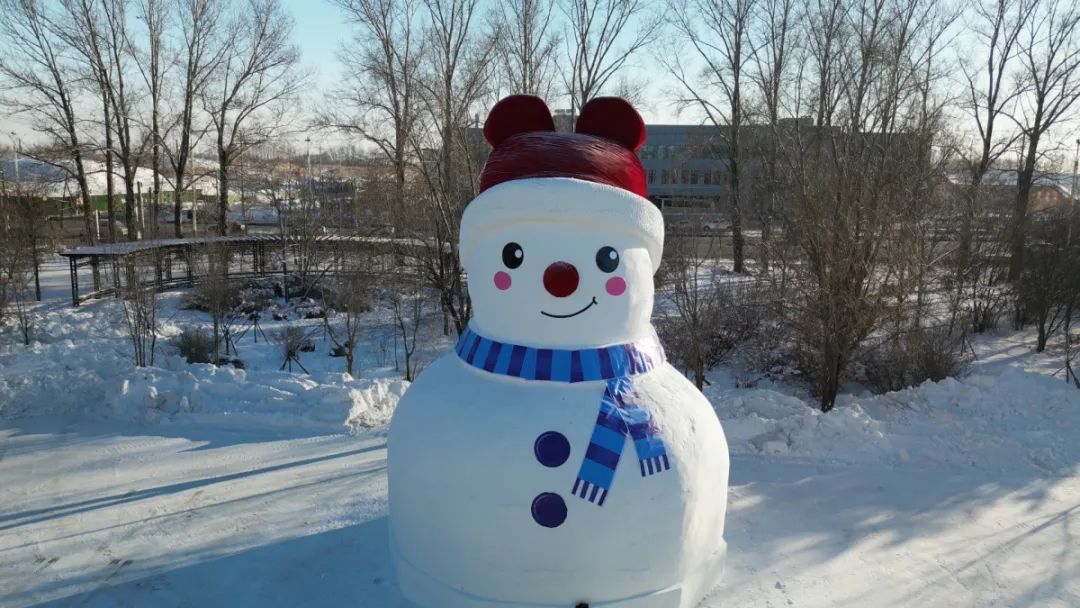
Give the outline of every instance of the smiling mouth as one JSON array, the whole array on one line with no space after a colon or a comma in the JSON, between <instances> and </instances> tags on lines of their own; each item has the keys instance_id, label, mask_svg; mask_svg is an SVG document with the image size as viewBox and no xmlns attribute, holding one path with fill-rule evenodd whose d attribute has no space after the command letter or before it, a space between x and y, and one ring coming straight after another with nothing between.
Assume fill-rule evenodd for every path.
<instances>
[{"instance_id":1,"label":"smiling mouth","mask_svg":"<svg viewBox=\"0 0 1080 608\"><path fill-rule=\"evenodd\" d=\"M559 315L561 314L554 314L543 311L540 313L548 317L561 319L570 318L579 315L583 313L593 306L597 304L596 297L593 297L590 303L581 309L573 313L569 314Z\"/></svg>"}]
</instances>

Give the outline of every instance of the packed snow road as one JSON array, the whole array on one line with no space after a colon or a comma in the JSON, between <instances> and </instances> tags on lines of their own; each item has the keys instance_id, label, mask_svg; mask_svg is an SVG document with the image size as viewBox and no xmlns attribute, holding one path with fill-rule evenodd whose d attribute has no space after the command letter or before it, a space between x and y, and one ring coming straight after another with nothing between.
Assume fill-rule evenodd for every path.
<instances>
[{"instance_id":1,"label":"packed snow road","mask_svg":"<svg viewBox=\"0 0 1080 608\"><path fill-rule=\"evenodd\" d=\"M360 435L282 436L263 431L232 431L179 424L72 423L63 431L55 420L0 422L0 606L232 606L401 606L387 554L385 444L382 428ZM828 466L764 456L734 456L728 525L729 561L725 583L704 602L707 607L859 606L982 607L987 606L1080 607L1080 468L1065 476L995 475L979 472L876 466Z\"/></svg>"}]
</instances>

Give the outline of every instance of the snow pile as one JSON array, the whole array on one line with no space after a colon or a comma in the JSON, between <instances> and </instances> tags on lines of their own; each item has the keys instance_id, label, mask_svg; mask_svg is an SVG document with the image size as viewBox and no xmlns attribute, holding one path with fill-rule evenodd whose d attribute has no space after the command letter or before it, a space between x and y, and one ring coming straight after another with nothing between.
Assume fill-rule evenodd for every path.
<instances>
[{"instance_id":1,"label":"snow pile","mask_svg":"<svg viewBox=\"0 0 1080 608\"><path fill-rule=\"evenodd\" d=\"M733 454L780 454L789 458L844 463L912 464L929 467L968 467L991 472L1018 471L1065 474L1080 462L1080 392L1059 380L1015 368L996 368L993 374L975 373L963 379L948 379L881 395L842 395L835 410L823 415L816 405L776 391L763 389L727 389L711 387L706 391L724 425Z\"/></svg>"},{"instance_id":2,"label":"snow pile","mask_svg":"<svg viewBox=\"0 0 1080 608\"><path fill-rule=\"evenodd\" d=\"M409 383L403 380L392 380L374 383L365 389L350 389L349 394L352 404L346 423L351 429L356 430L388 423L398 402L408 387Z\"/></svg>"},{"instance_id":3,"label":"snow pile","mask_svg":"<svg viewBox=\"0 0 1080 608\"><path fill-rule=\"evenodd\" d=\"M120 378L118 390L107 397L105 405L113 416L124 419L156 420L160 417L184 413L202 421L212 418L228 418L234 422L260 426L305 427L335 432L341 430L342 424L353 430L386 424L408 383L395 378L355 379L344 373L319 372L310 376L274 371L248 371L225 366L176 364L175 360L169 363L178 369L147 368L132 370Z\"/></svg>"},{"instance_id":4,"label":"snow pile","mask_svg":"<svg viewBox=\"0 0 1080 608\"><path fill-rule=\"evenodd\" d=\"M123 335L119 306L115 301L102 302L100 306L46 311L40 313L35 323L32 344L24 346L11 334L0 337L0 417L28 414L41 415L92 410L98 407L112 388L116 375L132 368L127 351L130 347Z\"/></svg>"},{"instance_id":5,"label":"snow pile","mask_svg":"<svg viewBox=\"0 0 1080 608\"><path fill-rule=\"evenodd\" d=\"M0 418L79 415L151 422L182 416L198 421L227 418L230 423L264 427L301 427L330 433L386 425L408 384L391 370L375 367L370 360L375 347L362 344L365 378L355 378L339 371L345 359L328 357L329 342L318 341L319 352L302 354L310 375L280 371L281 357L278 345L261 339L254 344L252 331L240 345L240 355L247 369L205 364L189 364L173 353L168 338L179 333L182 326L196 326L207 316L196 311L179 310L183 293L167 293L155 367L135 368L132 363L131 346L124 331L121 306L116 300L102 300L77 308L40 309L31 345L25 347L11 334L0 337ZM267 323L266 334L273 335L273 324Z\"/></svg>"}]
</instances>

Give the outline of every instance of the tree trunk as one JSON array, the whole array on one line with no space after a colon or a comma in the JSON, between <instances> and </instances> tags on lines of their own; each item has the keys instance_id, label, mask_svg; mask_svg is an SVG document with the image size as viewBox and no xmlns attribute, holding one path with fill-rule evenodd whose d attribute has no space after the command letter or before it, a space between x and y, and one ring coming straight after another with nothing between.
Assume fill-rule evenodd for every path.
<instances>
[{"instance_id":1,"label":"tree trunk","mask_svg":"<svg viewBox=\"0 0 1080 608\"><path fill-rule=\"evenodd\" d=\"M1019 280L1023 267L1024 249L1026 245L1027 219L1027 213L1034 174L1039 138L1038 133L1033 133L1029 138L1028 148L1024 163L1017 179L1017 194L1014 204L1011 230L1009 280L1014 282Z\"/></svg>"},{"instance_id":2,"label":"tree trunk","mask_svg":"<svg viewBox=\"0 0 1080 608\"><path fill-rule=\"evenodd\" d=\"M179 239L183 237L181 226L182 212L182 190L180 186L182 179L179 175L177 179L173 194L174 204L174 236Z\"/></svg>"},{"instance_id":3,"label":"tree trunk","mask_svg":"<svg viewBox=\"0 0 1080 608\"><path fill-rule=\"evenodd\" d=\"M821 412L826 413L834 408L840 385L840 375L842 368L841 357L835 345L829 343L825 348L823 366L824 375L822 379L820 402Z\"/></svg>"},{"instance_id":4,"label":"tree trunk","mask_svg":"<svg viewBox=\"0 0 1080 608\"><path fill-rule=\"evenodd\" d=\"M219 207L218 211L219 233L222 237L228 235L227 220L229 184L227 170L227 159L225 154L219 152L219 188L218 197Z\"/></svg>"},{"instance_id":5,"label":"tree trunk","mask_svg":"<svg viewBox=\"0 0 1080 608\"><path fill-rule=\"evenodd\" d=\"M973 176L968 190L963 199L963 208L961 212L961 222L956 255L957 259L957 273L965 272L971 262L973 243L974 222L976 213L978 189L982 179L982 172Z\"/></svg>"},{"instance_id":6,"label":"tree trunk","mask_svg":"<svg viewBox=\"0 0 1080 608\"><path fill-rule=\"evenodd\" d=\"M740 155L739 124L741 120L738 96L738 89L736 84L735 97L732 102L732 122L729 139L730 148L729 195L729 215L731 225L734 263L733 268L734 272L741 273L745 271L744 262L744 241L741 222L742 216L740 194Z\"/></svg>"},{"instance_id":7,"label":"tree trunk","mask_svg":"<svg viewBox=\"0 0 1080 608\"><path fill-rule=\"evenodd\" d=\"M81 152L78 148L77 142L74 142L74 150L73 155L75 163L76 173L76 177L83 204L84 226L86 233L86 240L89 245L96 244L94 219L93 206L91 200L91 195L88 184Z\"/></svg>"},{"instance_id":8,"label":"tree trunk","mask_svg":"<svg viewBox=\"0 0 1080 608\"><path fill-rule=\"evenodd\" d=\"M110 242L115 243L116 239L115 204L114 197L115 192L114 187L112 151L112 131L111 118L109 108L109 103L104 89L102 89L103 112L105 131L105 164L107 199L107 208L108 218L107 223Z\"/></svg>"},{"instance_id":9,"label":"tree trunk","mask_svg":"<svg viewBox=\"0 0 1080 608\"><path fill-rule=\"evenodd\" d=\"M125 200L125 219L128 231L127 240L132 241L138 240L141 236L135 211L136 200L135 183L136 181L134 168L129 166L129 162L125 158L124 175L124 181L126 189Z\"/></svg>"},{"instance_id":10,"label":"tree trunk","mask_svg":"<svg viewBox=\"0 0 1080 608\"><path fill-rule=\"evenodd\" d=\"M152 226L150 230L150 238L157 239L159 230L159 214L161 202L161 179L160 174L162 161L161 155L160 110L161 84L159 71L160 67L160 46L161 42L160 33L154 28L155 34L151 36L150 80L151 104L151 148L153 193L151 197L153 208L151 215L152 219Z\"/></svg>"}]
</instances>

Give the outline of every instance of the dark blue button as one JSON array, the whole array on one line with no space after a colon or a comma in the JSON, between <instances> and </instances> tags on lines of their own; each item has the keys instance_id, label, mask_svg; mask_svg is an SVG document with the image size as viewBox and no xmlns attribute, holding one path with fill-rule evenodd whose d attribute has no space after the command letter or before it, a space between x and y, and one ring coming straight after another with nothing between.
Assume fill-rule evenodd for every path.
<instances>
[{"instance_id":1,"label":"dark blue button","mask_svg":"<svg viewBox=\"0 0 1080 608\"><path fill-rule=\"evenodd\" d=\"M567 508L565 502L562 497L554 493L546 492L538 495L532 503L531 509L533 518L539 525L549 528L555 528L562 524L565 520L567 516Z\"/></svg>"},{"instance_id":2,"label":"dark blue button","mask_svg":"<svg viewBox=\"0 0 1080 608\"><path fill-rule=\"evenodd\" d=\"M549 431L541 434L536 440L534 444L534 453L538 461L546 467L557 467L565 463L569 457L571 449L568 439L561 433L554 431Z\"/></svg>"}]
</instances>

